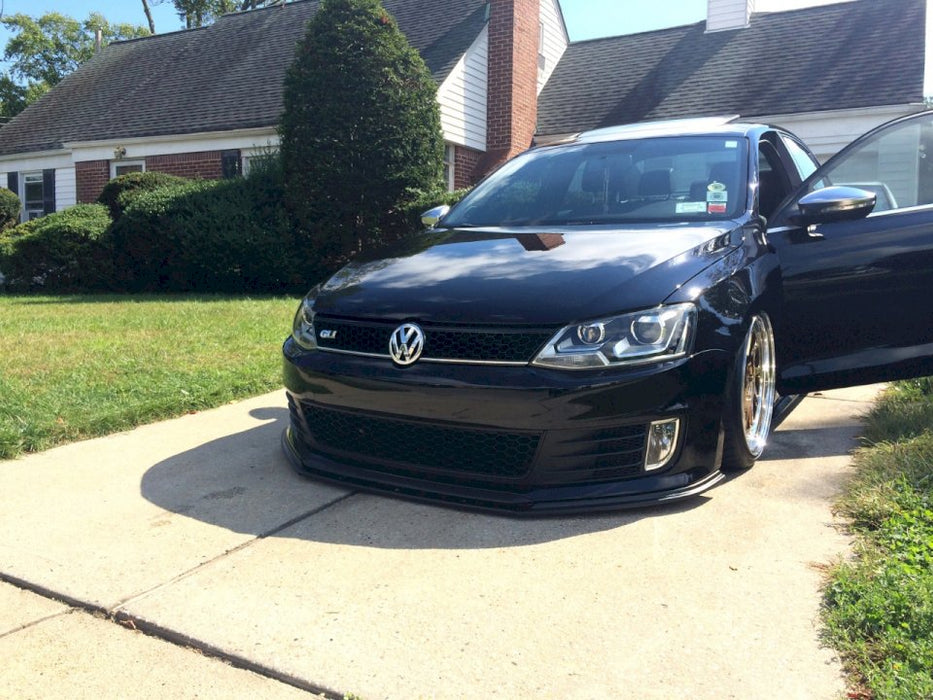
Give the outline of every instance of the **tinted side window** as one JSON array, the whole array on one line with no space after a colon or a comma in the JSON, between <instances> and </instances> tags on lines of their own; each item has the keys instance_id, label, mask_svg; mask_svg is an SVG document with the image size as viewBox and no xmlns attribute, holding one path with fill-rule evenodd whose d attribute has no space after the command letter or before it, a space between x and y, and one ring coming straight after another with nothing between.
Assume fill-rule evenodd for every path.
<instances>
[{"instance_id":1,"label":"tinted side window","mask_svg":"<svg viewBox=\"0 0 933 700\"><path fill-rule=\"evenodd\" d=\"M856 143L827 165L824 176L809 185L809 191L828 185L849 185L874 192L878 196L874 212L878 212L933 203L933 114L889 126Z\"/></svg>"}]
</instances>

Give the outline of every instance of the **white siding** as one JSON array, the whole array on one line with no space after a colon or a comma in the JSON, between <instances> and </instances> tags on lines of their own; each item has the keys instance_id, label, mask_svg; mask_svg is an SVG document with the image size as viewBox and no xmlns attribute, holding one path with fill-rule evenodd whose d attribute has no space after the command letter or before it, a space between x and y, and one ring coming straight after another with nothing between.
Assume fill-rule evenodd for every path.
<instances>
[{"instance_id":1,"label":"white siding","mask_svg":"<svg viewBox=\"0 0 933 700\"><path fill-rule=\"evenodd\" d=\"M23 156L0 160L0 186L7 187L8 181L8 173L15 172L19 174L19 183L20 191L15 193L22 198L23 173L40 172L49 169L54 169L56 174L55 190L56 200L55 206L57 211L75 204L76 199L75 190L75 173L70 154L64 153L47 153L38 153L31 157Z\"/></svg>"},{"instance_id":2,"label":"white siding","mask_svg":"<svg viewBox=\"0 0 933 700\"><path fill-rule=\"evenodd\" d=\"M933 7L929 1L927 1L925 28L924 78L923 87L923 96L929 96L933 95Z\"/></svg>"},{"instance_id":3,"label":"white siding","mask_svg":"<svg viewBox=\"0 0 933 700\"><path fill-rule=\"evenodd\" d=\"M26 155L0 160L0 177L4 186L6 183L6 173L13 172L27 172L73 167L70 153L58 153L51 153L37 154L32 156Z\"/></svg>"},{"instance_id":4,"label":"white siding","mask_svg":"<svg viewBox=\"0 0 933 700\"><path fill-rule=\"evenodd\" d=\"M442 129L445 141L481 151L486 151L488 33L488 28L485 28L453 69L439 88L438 95L441 117Z\"/></svg>"},{"instance_id":5,"label":"white siding","mask_svg":"<svg viewBox=\"0 0 933 700\"><path fill-rule=\"evenodd\" d=\"M55 187L56 211L60 211L76 204L76 176L74 167L66 167L64 168L57 168L55 172Z\"/></svg>"},{"instance_id":6,"label":"white siding","mask_svg":"<svg viewBox=\"0 0 933 700\"><path fill-rule=\"evenodd\" d=\"M542 91L550 76L566 49L568 42L567 32L556 0L541 0L540 9L540 20L543 27L542 41L539 50L538 93Z\"/></svg>"},{"instance_id":7,"label":"white siding","mask_svg":"<svg viewBox=\"0 0 933 700\"><path fill-rule=\"evenodd\" d=\"M757 116L747 119L750 121L776 124L799 136L819 159L823 162L861 135L887 121L921 110L923 106L915 105L895 105L882 107L820 112Z\"/></svg>"},{"instance_id":8,"label":"white siding","mask_svg":"<svg viewBox=\"0 0 933 700\"><path fill-rule=\"evenodd\" d=\"M706 31L711 32L741 28L748 26L751 13L754 8L754 0L708 0L707 19Z\"/></svg>"},{"instance_id":9,"label":"white siding","mask_svg":"<svg viewBox=\"0 0 933 700\"><path fill-rule=\"evenodd\" d=\"M171 155L200 152L239 149L246 155L277 149L279 138L274 128L267 128L224 132L146 138L116 139L109 141L65 143L66 148L72 149L72 156L68 162L80 162L94 160L113 160L115 147L125 148L124 160L137 160L148 156Z\"/></svg>"}]
</instances>

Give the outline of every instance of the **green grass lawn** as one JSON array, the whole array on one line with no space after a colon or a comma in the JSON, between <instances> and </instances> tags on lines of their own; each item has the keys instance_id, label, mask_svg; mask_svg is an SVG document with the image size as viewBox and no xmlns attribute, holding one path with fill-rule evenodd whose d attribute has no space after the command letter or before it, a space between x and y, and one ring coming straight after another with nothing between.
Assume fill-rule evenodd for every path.
<instances>
[{"instance_id":1,"label":"green grass lawn","mask_svg":"<svg viewBox=\"0 0 933 700\"><path fill-rule=\"evenodd\" d=\"M215 406L237 399L281 387L280 345L290 330L297 301L289 298L248 298L172 296L0 296L0 459L44 449L60 443L97 436L149 422Z\"/></svg>"},{"instance_id":2,"label":"green grass lawn","mask_svg":"<svg viewBox=\"0 0 933 700\"><path fill-rule=\"evenodd\" d=\"M865 437L870 446L856 454L856 474L840 504L840 511L851 519L856 536L854 560L835 566L825 592L825 618L828 639L842 654L855 687L849 697L910 700L933 697L933 382L930 378L895 384L869 414Z\"/></svg>"}]
</instances>

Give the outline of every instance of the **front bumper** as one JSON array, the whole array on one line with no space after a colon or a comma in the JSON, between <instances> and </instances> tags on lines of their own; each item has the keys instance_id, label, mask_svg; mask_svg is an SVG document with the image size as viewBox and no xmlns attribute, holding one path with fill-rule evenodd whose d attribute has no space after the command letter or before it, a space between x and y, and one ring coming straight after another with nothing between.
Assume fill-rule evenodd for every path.
<instances>
[{"instance_id":1,"label":"front bumper","mask_svg":"<svg viewBox=\"0 0 933 700\"><path fill-rule=\"evenodd\" d=\"M720 481L721 429L724 390L730 362L725 351L709 351L663 365L612 372L563 372L527 367L498 367L420 363L402 370L382 360L299 350L290 339L285 346L285 379L291 419L282 441L286 455L299 473L355 487L460 506L521 514L564 513L615 509L685 498L699 493ZM653 472L643 469L648 423L672 417L680 419L680 436L672 459L662 468Z\"/></svg>"}]
</instances>

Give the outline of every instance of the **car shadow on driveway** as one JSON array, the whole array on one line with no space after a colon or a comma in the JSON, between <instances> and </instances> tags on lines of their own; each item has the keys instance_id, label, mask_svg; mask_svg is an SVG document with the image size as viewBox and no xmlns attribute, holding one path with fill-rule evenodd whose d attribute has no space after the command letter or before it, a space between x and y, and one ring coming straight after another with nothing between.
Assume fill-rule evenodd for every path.
<instances>
[{"instance_id":1,"label":"car shadow on driveway","mask_svg":"<svg viewBox=\"0 0 933 700\"><path fill-rule=\"evenodd\" d=\"M832 426L779 430L770 437L767 447L759 462L805 458L818 458L833 457L848 454L857 444L860 427L852 424L852 426Z\"/></svg>"},{"instance_id":2,"label":"car shadow on driveway","mask_svg":"<svg viewBox=\"0 0 933 700\"><path fill-rule=\"evenodd\" d=\"M277 407L253 409L249 415L262 423L256 427L213 440L159 462L146 471L141 482L141 496L166 511L238 533L261 537L295 537L330 543L355 546L416 549L502 548L554 541L621 527L646 518L663 517L700 507L707 498L700 496L686 501L603 514L582 516L518 518L431 505L334 486L296 474L280 449L280 437L288 422L288 410Z\"/></svg>"}]
</instances>

